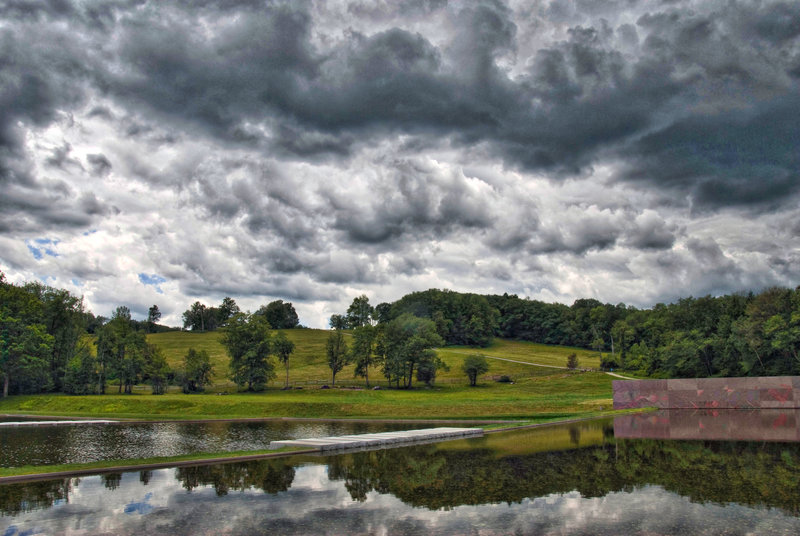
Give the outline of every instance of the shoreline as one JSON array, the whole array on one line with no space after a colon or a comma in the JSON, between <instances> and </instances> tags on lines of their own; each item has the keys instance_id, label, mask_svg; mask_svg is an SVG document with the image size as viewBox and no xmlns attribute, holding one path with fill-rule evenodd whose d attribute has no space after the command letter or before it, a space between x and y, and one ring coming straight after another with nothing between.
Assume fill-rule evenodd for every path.
<instances>
[{"instance_id":1,"label":"shoreline","mask_svg":"<svg viewBox=\"0 0 800 536\"><path fill-rule=\"evenodd\" d=\"M192 424L197 423L224 422L336 422L401 424L405 422L424 423L451 423L456 422L468 424L502 424L519 422L511 419L460 419L456 417L450 419L416 418L398 418L394 419L381 417L373 418L344 418L304 417L252 417L197 419L133 419L110 417L107 424L134 424L167 423ZM5 417L16 418L24 418L39 417L56 421L60 420L91 421L98 419L92 417L55 416L34 414L0 414L0 420Z\"/></svg>"},{"instance_id":2,"label":"shoreline","mask_svg":"<svg viewBox=\"0 0 800 536\"><path fill-rule=\"evenodd\" d=\"M0 476L0 485L6 484L30 482L120 472L126 472L214 464L243 462L300 455L319 455L322 451L318 448L279 452L220 456L216 453L210 453L209 457L184 460L179 459L131 464L121 464L104 467L91 467L62 471L45 472L6 476ZM119 421L120 424L164 422L221 422L264 421L324 421L351 422L418 423L423 422L449 424L456 422L467 424L508 424L512 426L500 428L484 429L485 434L568 424L610 417L601 415L565 419L540 423L521 421L516 426L513 421L470 421L454 419L448 420L384 419L331 419L286 417L278 418L248 418L240 419L176 421Z\"/></svg>"}]
</instances>

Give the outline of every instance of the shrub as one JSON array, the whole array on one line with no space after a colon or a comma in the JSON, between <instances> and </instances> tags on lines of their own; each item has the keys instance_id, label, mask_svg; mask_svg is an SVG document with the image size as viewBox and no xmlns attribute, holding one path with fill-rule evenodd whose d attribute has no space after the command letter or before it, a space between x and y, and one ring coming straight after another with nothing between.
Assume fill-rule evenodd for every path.
<instances>
[{"instance_id":1,"label":"shrub","mask_svg":"<svg viewBox=\"0 0 800 536\"><path fill-rule=\"evenodd\" d=\"M573 370L577 369L579 364L578 359L576 353L572 353L567 357L567 361L566 365L568 369Z\"/></svg>"}]
</instances>

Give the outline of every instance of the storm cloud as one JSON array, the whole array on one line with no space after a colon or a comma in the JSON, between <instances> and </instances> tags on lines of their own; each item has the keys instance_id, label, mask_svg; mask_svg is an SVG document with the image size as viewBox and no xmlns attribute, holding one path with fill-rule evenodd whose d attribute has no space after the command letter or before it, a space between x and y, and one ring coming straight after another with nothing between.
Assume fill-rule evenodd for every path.
<instances>
[{"instance_id":1,"label":"storm cloud","mask_svg":"<svg viewBox=\"0 0 800 536\"><path fill-rule=\"evenodd\" d=\"M730 292L768 285L796 285L800 184L800 9L794 2L762 1L518 2L514 1L288 2L277 1L163 2L106 0L95 2L6 2L0 10L0 267L13 282L37 278L82 294L99 315L124 302L136 312L158 302L165 322L178 323L181 311L197 298L210 303L232 294L247 309L278 298L294 300L303 323L320 327L354 296L366 292L375 303L434 286L481 292L512 292L550 301L589 297L644 306L673 298L677 282L686 294ZM42 238L59 240L59 256L32 255L26 244ZM157 287L140 282L142 272L166 279Z\"/></svg>"}]
</instances>

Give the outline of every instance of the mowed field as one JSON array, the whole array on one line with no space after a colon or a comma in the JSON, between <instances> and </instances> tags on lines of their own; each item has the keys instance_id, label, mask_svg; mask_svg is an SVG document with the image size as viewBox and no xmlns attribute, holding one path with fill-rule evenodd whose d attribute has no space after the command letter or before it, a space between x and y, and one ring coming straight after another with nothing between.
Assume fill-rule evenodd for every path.
<instances>
[{"instance_id":1,"label":"mowed field","mask_svg":"<svg viewBox=\"0 0 800 536\"><path fill-rule=\"evenodd\" d=\"M382 386L380 390L366 389L362 378L354 378L352 364L337 375L336 388L321 389L331 383L325 352L328 330L286 330L287 336L296 343L296 349L290 360L290 380L293 390L282 390L284 369L276 362L277 377L263 393L242 393L227 379L228 358L220 342L220 333L171 332L149 335L149 340L162 348L171 366L178 369L189 347L209 352L215 369L214 383L204 394L186 395L173 386L167 395L153 396L148 386L138 386L132 395L120 395L112 382L106 395L74 396L59 394L14 396L0 401L0 413L146 419L258 418L264 417L403 419L448 419L517 420L539 422L604 414L612 409L611 377L601 372L570 371L563 369L568 355L574 351L578 356L581 368L596 366L599 359L588 351L502 340L485 349L450 347L438 350L450 370L440 372L433 388L416 381L413 389L389 389L385 379L377 368L370 372L370 384ZM471 388L460 366L469 354L489 355L490 371L479 379L478 386ZM492 356L551 366L543 367L498 360ZM508 376L512 382L498 382L499 376Z\"/></svg>"},{"instance_id":2,"label":"mowed field","mask_svg":"<svg viewBox=\"0 0 800 536\"><path fill-rule=\"evenodd\" d=\"M549 367L565 367L568 355L574 352L578 356L580 368L599 368L599 357L597 353L582 349L538 344L526 342L496 339L489 348L451 347L441 348L436 351L450 369L438 372L437 382L444 384L467 382L461 367L466 356L475 354L487 356L490 368L489 372L480 381L492 381L504 375L514 380L552 374L556 370ZM212 390L226 392L235 391L235 385L227 378L229 359L220 341L221 332L196 333L175 331L148 335L148 341L161 347L171 368L179 368L189 348L208 351L214 369ZM301 387L331 384L331 375L326 356L326 342L330 331L313 329L282 330L295 344L295 350L289 361L289 374L290 386ZM364 379L354 377L354 365L349 365L336 376L336 384L347 386L364 385ZM283 387L285 379L285 368L273 358L277 375L270 387ZM370 384L388 386L378 366L370 370ZM511 362L504 359L548 366L537 367Z\"/></svg>"},{"instance_id":3,"label":"mowed field","mask_svg":"<svg viewBox=\"0 0 800 536\"><path fill-rule=\"evenodd\" d=\"M598 415L611 410L611 376L598 372L573 372L555 371L546 375L523 378L511 383L486 382L476 387L468 387L465 382L454 384L437 384L434 388L390 389L337 388L333 389L307 388L286 391L274 388L261 393L203 394L188 395L174 392L158 396L149 394L149 390L140 390L131 395L117 394L113 388L105 395L74 396L61 394L19 395L0 400L0 413L143 419L148 420L181 419L291 417L298 418L438 419L520 420L534 422Z\"/></svg>"}]
</instances>

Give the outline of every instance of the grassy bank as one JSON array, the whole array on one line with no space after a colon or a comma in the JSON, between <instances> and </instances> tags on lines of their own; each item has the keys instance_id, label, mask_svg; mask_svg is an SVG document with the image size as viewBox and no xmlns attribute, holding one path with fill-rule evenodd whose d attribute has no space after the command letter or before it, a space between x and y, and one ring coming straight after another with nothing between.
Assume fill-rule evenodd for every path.
<instances>
[{"instance_id":1,"label":"grassy bank","mask_svg":"<svg viewBox=\"0 0 800 536\"><path fill-rule=\"evenodd\" d=\"M173 467L177 465L184 465L188 462L200 462L227 461L231 458L237 458L241 461L259 457L273 457L289 455L309 449L297 447L285 447L280 449L207 453L201 453L164 457L111 460L83 463L11 467L0 467L0 478L14 477L28 475L40 475L58 473L100 472L106 471L129 471L143 469L153 469L161 467Z\"/></svg>"},{"instance_id":2,"label":"grassy bank","mask_svg":"<svg viewBox=\"0 0 800 536\"><path fill-rule=\"evenodd\" d=\"M463 384L444 384L431 388L420 387L409 390L322 389L270 390L263 393L206 394L198 395L169 394L158 396L148 394L76 396L58 394L15 396L0 401L0 413L15 413L106 418L167 419L205 418L291 417L321 418L492 419L518 419L536 421L558 418L576 417L611 408L611 377L601 373L566 372L554 369L537 369L547 373L519 379L512 384L487 381L473 389Z\"/></svg>"}]
</instances>

